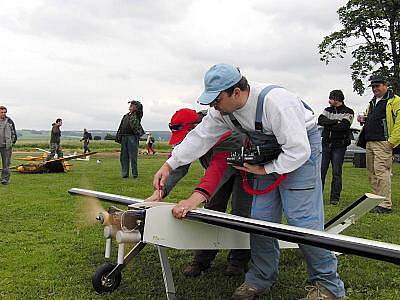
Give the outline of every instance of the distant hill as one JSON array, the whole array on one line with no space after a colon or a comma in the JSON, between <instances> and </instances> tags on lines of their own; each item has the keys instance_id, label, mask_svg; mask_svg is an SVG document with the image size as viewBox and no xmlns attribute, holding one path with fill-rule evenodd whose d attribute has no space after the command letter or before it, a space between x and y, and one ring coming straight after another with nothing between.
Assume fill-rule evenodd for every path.
<instances>
[{"instance_id":1,"label":"distant hill","mask_svg":"<svg viewBox=\"0 0 400 300\"><path fill-rule=\"evenodd\" d=\"M50 138L50 130L40 130L22 129L17 131L18 138L22 140L39 139L41 140ZM74 131L62 130L62 138L71 139L80 139L84 133L81 131ZM156 140L163 141L167 141L170 139L171 133L168 131L150 131ZM96 136L100 136L102 141L106 135L109 134L115 135L117 131L109 130L91 130L92 137ZM147 138L145 134L142 138Z\"/></svg>"}]
</instances>

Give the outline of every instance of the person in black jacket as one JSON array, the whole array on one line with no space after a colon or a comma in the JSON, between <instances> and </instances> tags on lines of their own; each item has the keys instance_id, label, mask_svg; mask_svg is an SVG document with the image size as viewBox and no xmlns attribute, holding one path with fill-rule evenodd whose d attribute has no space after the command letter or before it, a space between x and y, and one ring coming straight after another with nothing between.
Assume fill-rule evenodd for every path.
<instances>
[{"instance_id":1,"label":"person in black jacket","mask_svg":"<svg viewBox=\"0 0 400 300\"><path fill-rule=\"evenodd\" d=\"M88 132L86 128L84 128L83 137L79 140L82 141L83 141L83 145L84 153L85 154L88 152L90 152L89 145L90 141L92 138L91 133Z\"/></svg>"},{"instance_id":2,"label":"person in black jacket","mask_svg":"<svg viewBox=\"0 0 400 300\"><path fill-rule=\"evenodd\" d=\"M52 127L50 141L50 146L51 150L46 159L48 161L54 159L55 155L56 153L58 157L58 158L62 158L63 154L62 149L60 143L61 136L61 132L60 128L62 125L62 119L58 118L55 123L52 124Z\"/></svg>"},{"instance_id":3,"label":"person in black jacket","mask_svg":"<svg viewBox=\"0 0 400 300\"><path fill-rule=\"evenodd\" d=\"M329 99L330 106L324 109L323 113L318 117L318 125L323 126L322 139L322 151L321 174L322 183L324 188L326 175L330 162L332 165L332 178L330 199L330 203L334 205L338 204L342 187L342 167L347 146L351 143L351 134L350 127L353 121L354 115L354 111L344 104L344 93L340 90L334 90L330 92Z\"/></svg>"},{"instance_id":4,"label":"person in black jacket","mask_svg":"<svg viewBox=\"0 0 400 300\"><path fill-rule=\"evenodd\" d=\"M129 113L125 114L122 119L117 132L115 141L121 144L120 160L122 171L122 178L129 178L129 164L131 164L131 169L133 178L138 178L138 156L139 138L145 133L141 124L141 120L143 116L143 105L138 101L133 100L128 102L130 104L129 109Z\"/></svg>"}]
</instances>

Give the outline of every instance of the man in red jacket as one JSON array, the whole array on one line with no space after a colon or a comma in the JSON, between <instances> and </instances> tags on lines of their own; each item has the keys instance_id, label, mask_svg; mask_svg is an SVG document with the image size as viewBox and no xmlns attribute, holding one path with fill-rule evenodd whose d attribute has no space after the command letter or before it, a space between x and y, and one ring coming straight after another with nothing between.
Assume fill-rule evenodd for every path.
<instances>
[{"instance_id":1,"label":"man in red jacket","mask_svg":"<svg viewBox=\"0 0 400 300\"><path fill-rule=\"evenodd\" d=\"M252 196L246 193L243 189L241 176L239 172L226 163L226 159L232 151L237 151L241 146L245 137L243 134L227 131L215 145L212 149L200 158L200 163L205 168L205 173L199 184L193 191L192 195L187 199L180 202L181 203L187 202L197 206L206 201L204 207L208 209L225 212L230 197L232 194L232 214L245 217L250 217L252 200ZM176 112L172 117L169 126L172 132L169 143L173 145L179 144L185 137L201 120L204 115L193 110L185 108ZM197 250L190 265L185 268L184 273L187 276L195 277L200 275L204 271L209 268L219 250ZM250 250L237 249L233 249L229 252L228 259L228 265L225 271L226 275L230 276L243 274L246 270L248 262L250 258ZM190 164L179 167L172 171L166 183L161 191L161 197L165 198L181 178L185 176L189 170ZM160 201L160 191L156 190L146 201Z\"/></svg>"}]
</instances>

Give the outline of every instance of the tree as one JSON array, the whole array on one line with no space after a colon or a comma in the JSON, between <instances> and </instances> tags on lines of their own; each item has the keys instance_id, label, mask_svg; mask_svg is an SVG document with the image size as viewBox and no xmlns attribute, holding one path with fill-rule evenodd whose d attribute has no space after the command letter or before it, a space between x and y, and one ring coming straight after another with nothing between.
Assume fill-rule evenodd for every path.
<instances>
[{"instance_id":1,"label":"tree","mask_svg":"<svg viewBox=\"0 0 400 300\"><path fill-rule=\"evenodd\" d=\"M107 133L104 138L104 140L115 140L115 138L116 136L112 134L108 133Z\"/></svg>"},{"instance_id":2,"label":"tree","mask_svg":"<svg viewBox=\"0 0 400 300\"><path fill-rule=\"evenodd\" d=\"M94 136L94 138L92 139L97 140L101 140L101 136L96 136L98 135Z\"/></svg>"},{"instance_id":3,"label":"tree","mask_svg":"<svg viewBox=\"0 0 400 300\"><path fill-rule=\"evenodd\" d=\"M343 58L349 49L354 49L351 53L354 61L350 67L353 84L353 89L361 96L365 90L365 78L370 75L375 74L380 74L387 77L396 93L400 92L400 0L349 0L347 4L338 10L339 19L343 28L325 37L319 46L319 52L321 55L321 60L328 64L331 59L339 58Z\"/></svg>"}]
</instances>

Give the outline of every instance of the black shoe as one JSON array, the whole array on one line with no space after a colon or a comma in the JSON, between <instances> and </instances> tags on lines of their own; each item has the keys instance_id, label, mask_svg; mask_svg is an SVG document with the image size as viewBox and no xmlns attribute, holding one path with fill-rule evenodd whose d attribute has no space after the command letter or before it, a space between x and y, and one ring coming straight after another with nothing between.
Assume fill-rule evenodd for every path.
<instances>
[{"instance_id":1,"label":"black shoe","mask_svg":"<svg viewBox=\"0 0 400 300\"><path fill-rule=\"evenodd\" d=\"M200 276L203 271L207 270L210 266L211 265L207 265L205 266L197 262L193 261L191 264L184 269L183 274L188 277L195 277Z\"/></svg>"},{"instance_id":2,"label":"black shoe","mask_svg":"<svg viewBox=\"0 0 400 300\"><path fill-rule=\"evenodd\" d=\"M333 205L338 205L339 201L330 201L330 204Z\"/></svg>"},{"instance_id":3,"label":"black shoe","mask_svg":"<svg viewBox=\"0 0 400 300\"><path fill-rule=\"evenodd\" d=\"M379 206L377 206L374 208L369 212L374 213L380 213L387 214L392 212L392 209L387 208Z\"/></svg>"},{"instance_id":4,"label":"black shoe","mask_svg":"<svg viewBox=\"0 0 400 300\"><path fill-rule=\"evenodd\" d=\"M127 174L126 176L123 176L121 177L125 179L129 177Z\"/></svg>"},{"instance_id":5,"label":"black shoe","mask_svg":"<svg viewBox=\"0 0 400 300\"><path fill-rule=\"evenodd\" d=\"M237 276L242 275L247 272L245 271L247 270L246 266L242 265L235 264L229 263L225 270L224 271L224 275L229 276Z\"/></svg>"},{"instance_id":6,"label":"black shoe","mask_svg":"<svg viewBox=\"0 0 400 300\"><path fill-rule=\"evenodd\" d=\"M2 180L1 183L2 184L4 185L8 185L10 183L6 180Z\"/></svg>"},{"instance_id":7,"label":"black shoe","mask_svg":"<svg viewBox=\"0 0 400 300\"><path fill-rule=\"evenodd\" d=\"M138 178L138 175L134 175L133 178L134 179Z\"/></svg>"}]
</instances>

